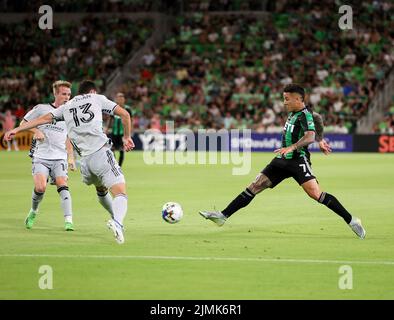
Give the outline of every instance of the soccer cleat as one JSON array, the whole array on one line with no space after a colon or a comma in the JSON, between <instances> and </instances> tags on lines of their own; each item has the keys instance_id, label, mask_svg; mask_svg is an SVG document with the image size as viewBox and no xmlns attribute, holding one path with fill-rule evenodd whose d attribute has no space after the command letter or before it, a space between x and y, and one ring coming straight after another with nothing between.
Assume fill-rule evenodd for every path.
<instances>
[{"instance_id":1,"label":"soccer cleat","mask_svg":"<svg viewBox=\"0 0 394 320\"><path fill-rule=\"evenodd\" d=\"M226 222L227 218L219 211L216 212L216 211L211 212L207 211L199 211L199 214L206 219L208 219L212 221L218 225L219 227L223 225Z\"/></svg>"},{"instance_id":2,"label":"soccer cleat","mask_svg":"<svg viewBox=\"0 0 394 320\"><path fill-rule=\"evenodd\" d=\"M28 215L25 220L25 225L27 229L32 229L36 215L36 212L31 209Z\"/></svg>"},{"instance_id":3,"label":"soccer cleat","mask_svg":"<svg viewBox=\"0 0 394 320\"><path fill-rule=\"evenodd\" d=\"M112 219L107 222L107 227L113 231L115 238L118 244L123 244L125 240L124 239L123 230L123 226L113 219Z\"/></svg>"},{"instance_id":4,"label":"soccer cleat","mask_svg":"<svg viewBox=\"0 0 394 320\"><path fill-rule=\"evenodd\" d=\"M364 239L366 235L366 232L361 223L361 220L358 218L352 218L352 220L349 224L350 228L355 232L360 239Z\"/></svg>"},{"instance_id":5,"label":"soccer cleat","mask_svg":"<svg viewBox=\"0 0 394 320\"><path fill-rule=\"evenodd\" d=\"M74 231L73 223L69 222L65 222L65 226L64 227L65 231Z\"/></svg>"}]
</instances>

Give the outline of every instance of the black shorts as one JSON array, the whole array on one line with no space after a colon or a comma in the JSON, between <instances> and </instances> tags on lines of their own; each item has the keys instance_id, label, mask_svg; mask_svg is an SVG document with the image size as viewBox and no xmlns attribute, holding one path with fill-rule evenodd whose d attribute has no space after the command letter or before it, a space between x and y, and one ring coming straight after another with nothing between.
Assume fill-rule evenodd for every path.
<instances>
[{"instance_id":1,"label":"black shorts","mask_svg":"<svg viewBox=\"0 0 394 320\"><path fill-rule=\"evenodd\" d=\"M292 159L286 159L274 158L271 163L266 166L262 173L267 176L272 183L271 189L273 188L285 179L292 177L297 181L299 185L316 178L312 173L311 164L307 158L303 157L302 158Z\"/></svg>"},{"instance_id":2,"label":"black shorts","mask_svg":"<svg viewBox=\"0 0 394 320\"><path fill-rule=\"evenodd\" d=\"M112 149L115 150L122 150L123 148L123 144L122 135L112 135L111 133L110 137L112 142Z\"/></svg>"}]
</instances>

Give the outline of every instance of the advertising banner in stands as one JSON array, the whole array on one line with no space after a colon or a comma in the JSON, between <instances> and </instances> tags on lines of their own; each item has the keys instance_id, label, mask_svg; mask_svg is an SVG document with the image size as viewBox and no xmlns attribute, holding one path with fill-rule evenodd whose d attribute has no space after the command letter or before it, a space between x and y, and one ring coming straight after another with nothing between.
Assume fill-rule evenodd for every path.
<instances>
[{"instance_id":1,"label":"advertising banner in stands","mask_svg":"<svg viewBox=\"0 0 394 320\"><path fill-rule=\"evenodd\" d=\"M233 150L244 151L245 148L253 152L271 152L281 146L281 134L271 134L253 133L246 135L242 132L238 134L227 132L205 133L179 132L171 134L163 134L159 132L152 132L134 134L133 138L136 146L135 150L176 151L224 151ZM330 144L334 152L349 152L353 151L353 136L341 134L328 134L324 137ZM310 146L310 151L319 151L318 143L315 143Z\"/></svg>"},{"instance_id":2,"label":"advertising banner in stands","mask_svg":"<svg viewBox=\"0 0 394 320\"><path fill-rule=\"evenodd\" d=\"M354 135L354 151L359 152L371 152L390 153L394 153L394 135Z\"/></svg>"},{"instance_id":3,"label":"advertising banner in stands","mask_svg":"<svg viewBox=\"0 0 394 320\"><path fill-rule=\"evenodd\" d=\"M168 151L203 151L221 151L236 150L243 151L245 147L250 149L253 152L271 152L281 146L281 134L273 134L251 133L247 138L242 134L232 134L228 132L221 132L197 134L190 131L165 134L158 132L148 132L144 133L134 133L133 138L135 145L135 150ZM394 153L394 135L362 135L326 134L325 138L330 144L334 152L367 152ZM16 138L20 150L29 150L33 134L29 132L22 132L17 135ZM7 150L7 144L3 139L5 133L0 131L0 150ZM310 151L319 151L318 143L315 143L309 146Z\"/></svg>"},{"instance_id":4,"label":"advertising banner in stands","mask_svg":"<svg viewBox=\"0 0 394 320\"><path fill-rule=\"evenodd\" d=\"M281 134L270 134L252 133L249 139L242 138L244 137L231 139L231 148L237 150L239 148L242 150L244 146L251 147L251 152L271 152L276 149L281 147ZM326 134L325 137L326 141L330 143L331 147L334 152L349 152L353 151L353 139L352 135L340 134ZM314 143L308 147L310 151L320 151L318 143Z\"/></svg>"},{"instance_id":5,"label":"advertising banner in stands","mask_svg":"<svg viewBox=\"0 0 394 320\"><path fill-rule=\"evenodd\" d=\"M29 150L30 148L31 143L33 135L31 132L25 131L26 132L21 132L17 134L15 138L17 142L19 151L20 150ZM1 131L0 132L0 150L7 150L7 143L8 142L4 141L4 136L5 132ZM14 150L14 146L12 144L12 149L10 150Z\"/></svg>"}]
</instances>

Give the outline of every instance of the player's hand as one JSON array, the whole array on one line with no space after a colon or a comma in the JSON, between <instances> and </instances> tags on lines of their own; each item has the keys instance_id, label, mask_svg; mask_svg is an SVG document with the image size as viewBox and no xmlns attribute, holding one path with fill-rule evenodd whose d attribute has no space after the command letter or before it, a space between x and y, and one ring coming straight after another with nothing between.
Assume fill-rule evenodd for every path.
<instances>
[{"instance_id":1,"label":"player's hand","mask_svg":"<svg viewBox=\"0 0 394 320\"><path fill-rule=\"evenodd\" d=\"M73 159L68 159L68 168L72 171L76 171L76 167L75 160Z\"/></svg>"},{"instance_id":2,"label":"player's hand","mask_svg":"<svg viewBox=\"0 0 394 320\"><path fill-rule=\"evenodd\" d=\"M14 130L7 131L4 136L4 140L6 141L10 141L11 140L15 137L16 133L16 129L12 129Z\"/></svg>"},{"instance_id":3,"label":"player's hand","mask_svg":"<svg viewBox=\"0 0 394 320\"><path fill-rule=\"evenodd\" d=\"M127 152L132 150L135 146L135 145L131 137L123 137L123 143L124 151L126 151Z\"/></svg>"},{"instance_id":4,"label":"player's hand","mask_svg":"<svg viewBox=\"0 0 394 320\"><path fill-rule=\"evenodd\" d=\"M294 146L288 146L290 147L282 148L274 150L274 153L277 153L281 155L281 156L285 156L289 153L294 151L295 150Z\"/></svg>"},{"instance_id":5,"label":"player's hand","mask_svg":"<svg viewBox=\"0 0 394 320\"><path fill-rule=\"evenodd\" d=\"M43 132L39 130L37 130L33 136L33 139L35 139L39 141L43 141L45 138L45 136Z\"/></svg>"},{"instance_id":6,"label":"player's hand","mask_svg":"<svg viewBox=\"0 0 394 320\"><path fill-rule=\"evenodd\" d=\"M327 142L327 141L323 139L319 143L320 150L326 155L327 155L332 152L332 150L330 146Z\"/></svg>"}]
</instances>

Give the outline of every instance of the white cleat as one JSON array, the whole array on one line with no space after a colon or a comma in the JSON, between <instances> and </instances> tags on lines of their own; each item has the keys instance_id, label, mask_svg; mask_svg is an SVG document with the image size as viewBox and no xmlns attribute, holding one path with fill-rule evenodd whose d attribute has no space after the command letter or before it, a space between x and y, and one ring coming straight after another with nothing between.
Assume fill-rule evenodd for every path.
<instances>
[{"instance_id":1,"label":"white cleat","mask_svg":"<svg viewBox=\"0 0 394 320\"><path fill-rule=\"evenodd\" d=\"M354 217L349 224L350 227L356 234L360 239L364 239L366 235L366 232L361 223L361 220L358 218Z\"/></svg>"},{"instance_id":2,"label":"white cleat","mask_svg":"<svg viewBox=\"0 0 394 320\"><path fill-rule=\"evenodd\" d=\"M124 239L123 230L123 226L121 225L116 221L112 219L107 222L107 227L113 231L115 238L118 244L123 244L125 240Z\"/></svg>"},{"instance_id":3,"label":"white cleat","mask_svg":"<svg viewBox=\"0 0 394 320\"><path fill-rule=\"evenodd\" d=\"M219 211L215 212L216 211L211 212L207 211L199 211L199 214L206 219L208 219L212 221L218 225L219 227L224 225L223 224L226 222L227 218Z\"/></svg>"}]
</instances>

